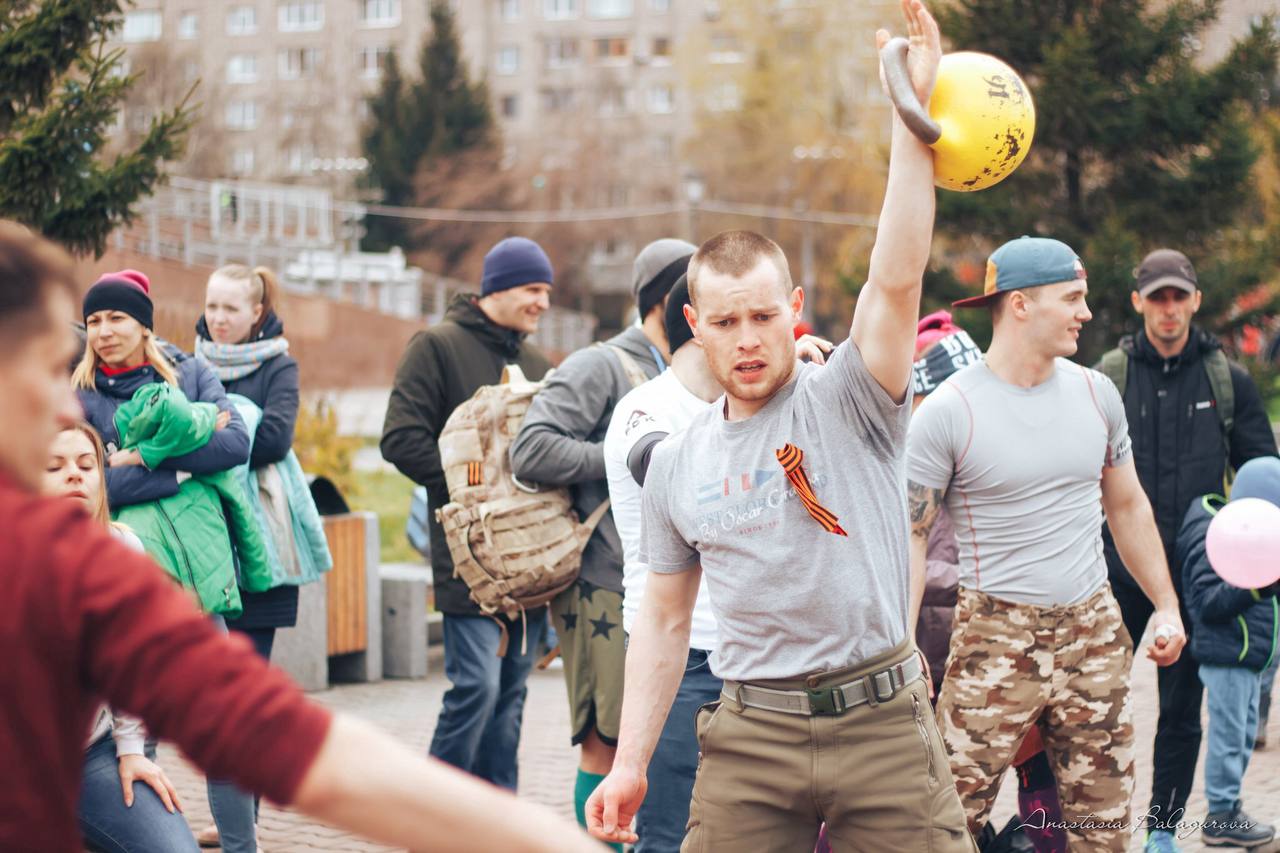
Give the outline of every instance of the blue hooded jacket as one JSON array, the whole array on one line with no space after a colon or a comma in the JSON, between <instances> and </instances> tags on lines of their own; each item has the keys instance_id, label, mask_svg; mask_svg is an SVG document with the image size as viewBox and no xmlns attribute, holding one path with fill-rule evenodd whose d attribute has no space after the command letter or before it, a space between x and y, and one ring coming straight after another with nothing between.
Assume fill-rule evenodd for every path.
<instances>
[{"instance_id":1,"label":"blue hooded jacket","mask_svg":"<svg viewBox=\"0 0 1280 853\"><path fill-rule=\"evenodd\" d=\"M178 492L177 472L184 471L193 474L210 474L231 469L246 462L250 454L250 436L241 417L229 401L222 385L208 365L168 344L161 346L177 374L179 387L191 402L208 402L231 414L231 421L226 428L216 431L205 446L191 453L166 459L152 471L141 465L107 469L105 477L111 509L173 496ZM95 390L77 390L86 419L99 433L110 451L120 448L120 439L114 421L115 411L145 384L164 381L149 364L124 373L110 377L99 368L95 376Z\"/></svg>"}]
</instances>

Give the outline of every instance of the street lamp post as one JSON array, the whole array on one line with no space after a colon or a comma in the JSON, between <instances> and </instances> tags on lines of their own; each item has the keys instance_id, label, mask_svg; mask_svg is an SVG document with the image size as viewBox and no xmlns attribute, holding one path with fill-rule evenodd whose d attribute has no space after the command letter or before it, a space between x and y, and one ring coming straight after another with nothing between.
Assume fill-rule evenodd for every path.
<instances>
[{"instance_id":1,"label":"street lamp post","mask_svg":"<svg viewBox=\"0 0 1280 853\"><path fill-rule=\"evenodd\" d=\"M696 220L697 208L703 199L705 190L703 179L699 173L691 170L684 174L684 192L685 196L684 217L684 231L690 242L697 244L697 224Z\"/></svg>"}]
</instances>

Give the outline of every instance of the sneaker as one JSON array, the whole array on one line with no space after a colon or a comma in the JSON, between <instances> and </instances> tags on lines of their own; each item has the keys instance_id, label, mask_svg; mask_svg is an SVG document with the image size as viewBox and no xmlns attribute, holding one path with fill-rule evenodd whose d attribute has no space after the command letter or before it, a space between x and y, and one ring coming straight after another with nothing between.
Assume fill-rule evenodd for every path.
<instances>
[{"instance_id":1,"label":"sneaker","mask_svg":"<svg viewBox=\"0 0 1280 853\"><path fill-rule=\"evenodd\" d=\"M1144 853L1179 853L1179 849L1176 844L1174 834L1164 830L1151 830L1147 835L1143 849Z\"/></svg>"},{"instance_id":2,"label":"sneaker","mask_svg":"<svg viewBox=\"0 0 1280 853\"><path fill-rule=\"evenodd\" d=\"M1234 846L1249 849L1270 843L1275 837L1275 827L1263 824L1244 813L1238 800L1233 809L1209 813L1202 828L1202 841L1209 846Z\"/></svg>"}]
</instances>

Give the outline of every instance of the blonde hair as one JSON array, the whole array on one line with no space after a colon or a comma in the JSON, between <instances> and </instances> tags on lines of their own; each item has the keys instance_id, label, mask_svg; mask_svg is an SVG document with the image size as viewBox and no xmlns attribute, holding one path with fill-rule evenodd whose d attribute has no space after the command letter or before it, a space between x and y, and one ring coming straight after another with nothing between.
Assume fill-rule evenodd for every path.
<instances>
[{"instance_id":1,"label":"blonde hair","mask_svg":"<svg viewBox=\"0 0 1280 853\"><path fill-rule=\"evenodd\" d=\"M105 473L106 467L106 452L104 444L97 430L91 425L83 421L78 421L74 424L61 431L64 432L76 431L87 437L94 449L94 453L100 476L100 486L90 513L93 518L105 526L114 526L110 516L107 494Z\"/></svg>"},{"instance_id":2,"label":"blonde hair","mask_svg":"<svg viewBox=\"0 0 1280 853\"><path fill-rule=\"evenodd\" d=\"M690 303L696 307L697 282L704 267L724 275L740 277L754 269L761 259L768 259L777 270L784 293L789 293L793 287L789 267L784 253L777 243L755 232L740 230L721 232L701 245L690 260L687 276Z\"/></svg>"},{"instance_id":3,"label":"blonde hair","mask_svg":"<svg viewBox=\"0 0 1280 853\"><path fill-rule=\"evenodd\" d=\"M217 277L242 282L248 285L250 305L262 305L262 314L250 329L249 341L255 340L271 314L278 311L281 303L281 287L275 272L266 266L249 267L242 264L229 264L216 269L210 278Z\"/></svg>"},{"instance_id":4,"label":"blonde hair","mask_svg":"<svg viewBox=\"0 0 1280 853\"><path fill-rule=\"evenodd\" d=\"M143 351L145 362L150 364L163 381L174 386L178 386L178 377L173 365L158 345L151 331L144 329ZM77 389L92 391L96 388L95 379L97 370L100 365L100 361L92 346L86 342L84 353L72 374L72 386Z\"/></svg>"}]
</instances>

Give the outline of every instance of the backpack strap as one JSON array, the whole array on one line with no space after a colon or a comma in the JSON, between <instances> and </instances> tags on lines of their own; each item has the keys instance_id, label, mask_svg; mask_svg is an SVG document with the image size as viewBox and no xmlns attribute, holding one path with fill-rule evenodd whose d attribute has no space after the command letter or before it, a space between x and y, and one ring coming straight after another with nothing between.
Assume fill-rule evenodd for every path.
<instances>
[{"instance_id":1,"label":"backpack strap","mask_svg":"<svg viewBox=\"0 0 1280 853\"><path fill-rule=\"evenodd\" d=\"M504 368L498 384L523 384L528 381L517 363L507 363Z\"/></svg>"},{"instance_id":2,"label":"backpack strap","mask_svg":"<svg viewBox=\"0 0 1280 853\"><path fill-rule=\"evenodd\" d=\"M648 381L648 378L628 353L614 345L605 343L600 345L613 352L620 363L626 376L631 384L632 388L638 387Z\"/></svg>"},{"instance_id":3,"label":"backpack strap","mask_svg":"<svg viewBox=\"0 0 1280 853\"><path fill-rule=\"evenodd\" d=\"M1108 377L1116 387L1121 397L1124 397L1126 387L1129 364L1129 355L1119 348L1114 348L1103 355L1098 365L1099 371Z\"/></svg>"},{"instance_id":4,"label":"backpack strap","mask_svg":"<svg viewBox=\"0 0 1280 853\"><path fill-rule=\"evenodd\" d=\"M1215 405L1223 427L1228 457L1230 456L1230 439L1234 424L1234 389L1231 376L1229 362L1224 352L1220 349L1214 349L1204 357L1203 362L1215 401Z\"/></svg>"}]
</instances>

